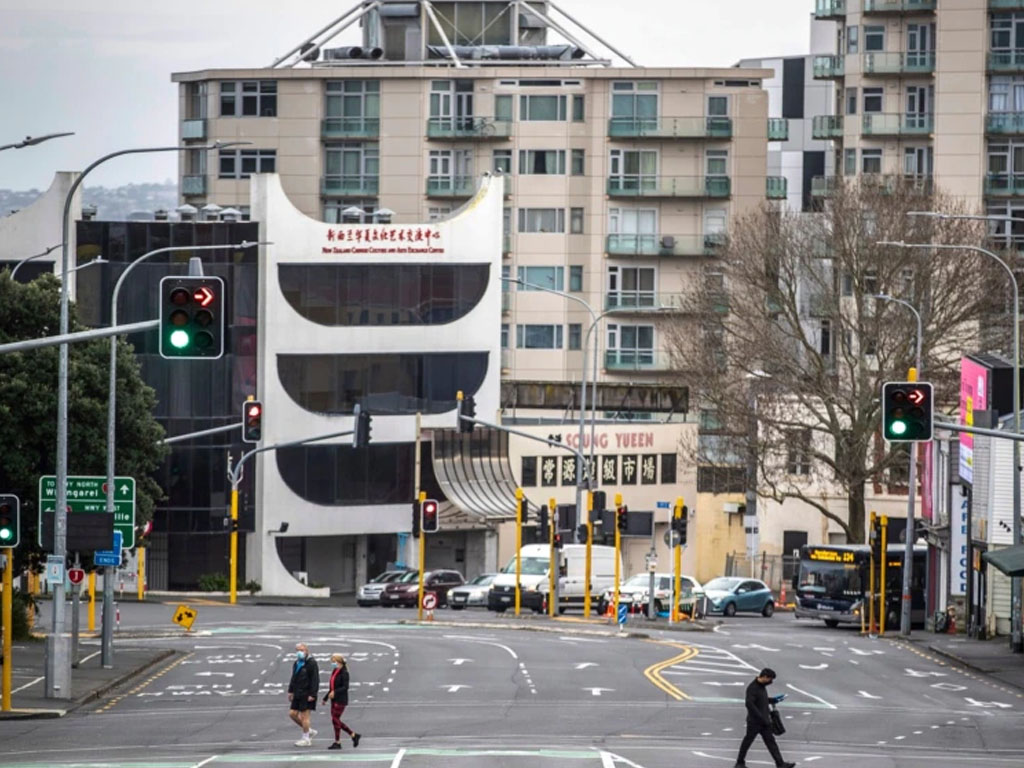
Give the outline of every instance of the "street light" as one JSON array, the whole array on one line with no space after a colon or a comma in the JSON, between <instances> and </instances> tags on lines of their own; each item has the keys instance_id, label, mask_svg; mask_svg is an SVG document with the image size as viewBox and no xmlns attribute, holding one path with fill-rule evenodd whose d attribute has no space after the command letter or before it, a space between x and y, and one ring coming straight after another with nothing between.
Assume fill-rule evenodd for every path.
<instances>
[{"instance_id":1,"label":"street light","mask_svg":"<svg viewBox=\"0 0 1024 768\"><path fill-rule=\"evenodd\" d=\"M68 270L67 274L73 274L78 271L94 265L100 265L109 263L109 260L104 259L102 255L99 255L91 261L76 266ZM63 274L57 276L58 279L63 279Z\"/></svg>"},{"instance_id":2,"label":"street light","mask_svg":"<svg viewBox=\"0 0 1024 768\"><path fill-rule=\"evenodd\" d=\"M56 133L35 137L28 136L21 142L3 145L0 145L0 151L8 149L19 149L24 147L33 146L51 139L74 135L74 132L63 132L61 133Z\"/></svg>"},{"instance_id":3,"label":"street light","mask_svg":"<svg viewBox=\"0 0 1024 768\"><path fill-rule=\"evenodd\" d=\"M913 249L966 250L986 255L998 263L1008 275L1013 292L1014 300L1013 323L1014 327L1013 380L1014 422L1014 432L1021 433L1020 372L1020 318L1019 289L1015 275L1009 265L995 253L979 246L966 245L910 243L900 241L880 241L875 244ZM1021 541L1021 515L1020 448L1019 441L1013 439L1013 510L1012 533L1013 544L1018 545ZM1011 577L1011 651L1017 653L1024 652L1024 644L1021 633L1021 577Z\"/></svg>"},{"instance_id":4,"label":"street light","mask_svg":"<svg viewBox=\"0 0 1024 768\"><path fill-rule=\"evenodd\" d=\"M68 375L68 343L59 344L56 479L56 497L54 531L54 556L63 563L66 556L67 506ZM54 584L53 599L53 620L47 640L45 694L47 698L71 698L69 640L63 635L65 607L64 602L64 582L59 580ZM77 190L89 173L107 160L124 155L172 151L179 152L193 149L206 151L251 143L247 142L217 142L199 147L182 146L152 147L121 150L104 155L85 168L73 182L65 198L62 220L61 263L61 274L68 274L68 251L71 203ZM60 296L60 336L67 335L69 327L69 296L68 281L62 280Z\"/></svg>"},{"instance_id":5,"label":"street light","mask_svg":"<svg viewBox=\"0 0 1024 768\"><path fill-rule=\"evenodd\" d=\"M115 509L114 495L115 481L115 471L117 351L118 336L114 335L110 337L108 394L106 498L106 513L113 516ZM258 243L243 241L238 244L195 246L182 246L164 247L147 252L130 263L119 276L113 290L111 302L111 327L117 327L117 305L120 289L127 276L136 266L152 257L162 253L186 251L203 251L230 248L243 249L258 245ZM103 610L103 619L101 649L101 665L106 668L112 667L112 623L108 618L113 614L113 576L112 567L104 565Z\"/></svg>"},{"instance_id":6,"label":"street light","mask_svg":"<svg viewBox=\"0 0 1024 768\"><path fill-rule=\"evenodd\" d=\"M25 258L18 262L11 271L11 279L13 280L19 268L28 262L47 255L61 246L61 244L59 243L48 248L41 252Z\"/></svg>"},{"instance_id":7,"label":"street light","mask_svg":"<svg viewBox=\"0 0 1024 768\"><path fill-rule=\"evenodd\" d=\"M913 441L910 446L910 452L908 478L908 496L903 569L900 630L902 635L909 636L911 632L911 575L913 558L915 506L916 496L916 467L918 451L918 441ZM885 294L874 294L875 299L899 304L913 313L917 323L915 357L916 376L920 376L922 372L922 321L920 313L910 302Z\"/></svg>"}]
</instances>

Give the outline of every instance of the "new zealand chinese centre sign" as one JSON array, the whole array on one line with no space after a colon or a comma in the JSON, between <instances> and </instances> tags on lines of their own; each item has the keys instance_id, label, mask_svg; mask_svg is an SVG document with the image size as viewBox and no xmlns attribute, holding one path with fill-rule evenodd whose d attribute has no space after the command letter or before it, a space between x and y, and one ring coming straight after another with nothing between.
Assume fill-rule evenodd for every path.
<instances>
[{"instance_id":1,"label":"new zealand chinese centre sign","mask_svg":"<svg viewBox=\"0 0 1024 768\"><path fill-rule=\"evenodd\" d=\"M322 246L321 255L436 255L446 253L441 243L439 230L428 226L386 226L350 226L338 228L329 228L326 233L326 244Z\"/></svg>"}]
</instances>

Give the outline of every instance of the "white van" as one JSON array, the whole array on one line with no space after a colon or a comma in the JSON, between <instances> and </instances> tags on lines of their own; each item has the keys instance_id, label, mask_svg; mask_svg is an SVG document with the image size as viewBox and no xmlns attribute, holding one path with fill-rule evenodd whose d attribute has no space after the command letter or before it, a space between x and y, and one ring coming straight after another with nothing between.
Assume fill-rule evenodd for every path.
<instances>
[{"instance_id":1,"label":"white van","mask_svg":"<svg viewBox=\"0 0 1024 768\"><path fill-rule=\"evenodd\" d=\"M537 612L542 612L549 588L549 567L550 549L548 544L532 544L522 547L520 552L521 562L520 569L521 605ZM586 560L586 546L582 544L567 544L555 552L559 563L559 613L568 607L583 607ZM592 545L591 550L591 592L592 606L596 606L598 598L603 591L614 584L615 562L615 547ZM493 581L488 596L488 609L501 612L515 605L516 558L512 557Z\"/></svg>"}]
</instances>

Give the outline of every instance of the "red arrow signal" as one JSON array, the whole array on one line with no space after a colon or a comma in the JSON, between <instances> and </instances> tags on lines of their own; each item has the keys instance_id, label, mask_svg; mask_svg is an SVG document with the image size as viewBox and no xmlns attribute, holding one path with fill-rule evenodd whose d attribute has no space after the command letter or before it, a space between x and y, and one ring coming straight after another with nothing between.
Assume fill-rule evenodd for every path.
<instances>
[{"instance_id":1,"label":"red arrow signal","mask_svg":"<svg viewBox=\"0 0 1024 768\"><path fill-rule=\"evenodd\" d=\"M911 403L915 405L920 405L925 399L925 394L922 390L914 389L909 392L907 396Z\"/></svg>"},{"instance_id":2,"label":"red arrow signal","mask_svg":"<svg viewBox=\"0 0 1024 768\"><path fill-rule=\"evenodd\" d=\"M201 286L194 291L193 298L201 307L207 307L215 298L214 294L207 286Z\"/></svg>"}]
</instances>

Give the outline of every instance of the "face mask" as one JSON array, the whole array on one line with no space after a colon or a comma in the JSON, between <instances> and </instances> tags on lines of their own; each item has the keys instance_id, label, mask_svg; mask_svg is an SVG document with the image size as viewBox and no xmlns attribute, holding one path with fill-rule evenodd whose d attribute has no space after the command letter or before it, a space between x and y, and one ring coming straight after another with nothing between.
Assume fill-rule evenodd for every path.
<instances>
[{"instance_id":1,"label":"face mask","mask_svg":"<svg viewBox=\"0 0 1024 768\"><path fill-rule=\"evenodd\" d=\"M300 650L301 651L296 651L296 657L298 660L302 660L306 657L304 652Z\"/></svg>"},{"instance_id":2,"label":"face mask","mask_svg":"<svg viewBox=\"0 0 1024 768\"><path fill-rule=\"evenodd\" d=\"M337 662L334 662L333 664L334 668L340 668L341 666L341 664Z\"/></svg>"}]
</instances>

